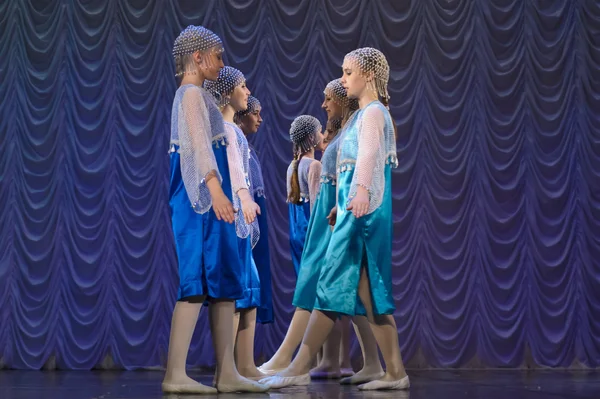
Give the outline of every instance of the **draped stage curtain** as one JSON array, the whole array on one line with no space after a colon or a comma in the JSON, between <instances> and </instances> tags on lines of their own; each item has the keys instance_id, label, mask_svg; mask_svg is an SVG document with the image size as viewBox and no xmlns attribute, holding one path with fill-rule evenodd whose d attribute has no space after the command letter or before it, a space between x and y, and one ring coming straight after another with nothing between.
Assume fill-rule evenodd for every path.
<instances>
[{"instance_id":1,"label":"draped stage curtain","mask_svg":"<svg viewBox=\"0 0 600 399\"><path fill-rule=\"evenodd\" d=\"M0 11L0 367L90 369L95 367L152 368L164 364L177 285L177 268L168 207L168 148L171 106L176 86L171 51L175 36L188 24L204 24L224 38L227 63L245 72L252 93L262 101L264 123L253 142L263 163L268 199L276 324L257 328L257 357L271 356L283 338L293 311L291 303L295 280L289 252L284 172L292 156L288 132L292 118L305 113L326 119L320 107L325 83L340 76L343 55L357 47L372 46L384 51L391 65L391 111L397 123L400 165L393 177L394 240L393 271L399 337L405 360L413 367L512 367L535 366L597 367L600 360L600 4L593 0L414 0L410 1L296 0L177 1L159 0L77 0L47 1L3 0ZM203 367L215 364L205 310L191 345L190 364ZM360 358L359 346L354 342L353 355Z\"/></svg>"}]
</instances>

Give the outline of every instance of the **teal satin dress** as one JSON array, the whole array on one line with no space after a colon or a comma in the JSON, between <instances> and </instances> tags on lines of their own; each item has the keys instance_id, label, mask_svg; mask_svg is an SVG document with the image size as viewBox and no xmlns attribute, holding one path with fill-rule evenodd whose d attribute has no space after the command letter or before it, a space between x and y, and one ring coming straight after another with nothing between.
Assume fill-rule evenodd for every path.
<instances>
[{"instance_id":1,"label":"teal satin dress","mask_svg":"<svg viewBox=\"0 0 600 399\"><path fill-rule=\"evenodd\" d=\"M336 166L338 134L328 145L321 159L322 167L320 190L312 210L308 224L302 255L298 271L298 276L293 301L294 307L312 311L315 301L317 285L331 236L331 231L327 217L336 203Z\"/></svg>"},{"instance_id":2,"label":"teal satin dress","mask_svg":"<svg viewBox=\"0 0 600 399\"><path fill-rule=\"evenodd\" d=\"M371 290L371 296L374 314L379 315L393 314L395 307L392 291L393 286L392 281L391 264L393 230L392 211L391 168L398 162L393 154L386 160L383 172L384 182L382 204L371 213L358 219L346 209L351 200L350 189L355 169L352 161L357 159L358 148L355 144L360 124L360 114L365 110L359 110L346 124L343 135L340 139L338 160L348 160L338 162L337 183L338 187L337 200L337 218L335 227L330 239L317 287L314 309L349 315L364 314L364 309L357 299L361 268L366 267ZM393 134L392 120L384 107L385 113L386 134ZM383 107L382 103L376 102L371 105Z\"/></svg>"}]
</instances>

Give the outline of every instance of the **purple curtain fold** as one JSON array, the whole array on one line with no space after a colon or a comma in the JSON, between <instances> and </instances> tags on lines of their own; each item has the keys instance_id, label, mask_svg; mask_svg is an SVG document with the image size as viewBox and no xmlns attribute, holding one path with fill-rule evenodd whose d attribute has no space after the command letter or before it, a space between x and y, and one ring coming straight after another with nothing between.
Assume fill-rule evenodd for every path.
<instances>
[{"instance_id":1,"label":"purple curtain fold","mask_svg":"<svg viewBox=\"0 0 600 399\"><path fill-rule=\"evenodd\" d=\"M176 86L171 50L174 37L188 24L203 24L224 38L227 63L245 72L250 89L263 105L263 127L252 140L262 162L268 196L275 324L257 327L257 355L271 356L282 340L292 314L291 302L295 281L289 250L284 172L293 154L287 133L294 117L306 113L325 119L320 107L325 83L340 76L343 54L363 45L377 47L387 55L392 70L390 82L391 110L398 127L399 168L394 172L394 293L397 305L396 320L404 358L409 365L441 367L599 366L600 360L600 6L597 1L440 0L386 1L361 0L285 1L56 0L48 2L15 0L0 3L0 366L30 369L49 367L87 369L112 365L129 369L164 365L177 282L177 270L168 206L168 146L171 106ZM203 310L192 346L190 364L207 367L215 363L206 315ZM361 356L355 342L352 355Z\"/></svg>"}]
</instances>

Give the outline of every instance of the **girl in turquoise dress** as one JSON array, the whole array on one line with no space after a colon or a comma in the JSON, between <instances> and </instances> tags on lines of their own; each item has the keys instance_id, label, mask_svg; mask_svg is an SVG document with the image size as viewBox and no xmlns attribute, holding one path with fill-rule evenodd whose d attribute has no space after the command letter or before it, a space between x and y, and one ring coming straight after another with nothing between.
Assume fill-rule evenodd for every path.
<instances>
[{"instance_id":1,"label":"girl in turquoise dress","mask_svg":"<svg viewBox=\"0 0 600 399\"><path fill-rule=\"evenodd\" d=\"M189 26L175 40L173 51L177 72L182 81L173 101L170 147L170 175L169 202L178 263L179 279L178 297L173 314L166 373L161 387L165 393L264 392L267 388L240 376L235 366L231 345L233 338L233 317L235 301L243 296L245 288L243 266L237 253L240 228L256 218L256 203L241 200L249 191L243 179L236 178L243 174L241 164L231 160L238 152L234 143L225 133L223 119L211 95L202 88L203 82L217 79L223 64L222 57L223 47L219 37L207 29L197 26ZM209 314L217 364L216 388L204 386L187 376L186 369L187 354L201 307L206 300L210 303ZM231 203L240 203L237 215Z\"/></svg>"},{"instance_id":2,"label":"girl in turquoise dress","mask_svg":"<svg viewBox=\"0 0 600 399\"><path fill-rule=\"evenodd\" d=\"M257 153L253 146L249 144L249 153L250 153L249 164L250 192L261 211L257 218L260 232L260 236L258 241L252 250L253 258L257 268L260 282L260 303L257 309L256 319L258 323L265 324L271 323L274 321L272 300L270 251L268 237L267 206L264 181L259 158ZM262 122L261 113L262 108L259 100L253 96L249 96L247 109L236 114L236 122L246 137L256 134Z\"/></svg>"},{"instance_id":3,"label":"girl in turquoise dress","mask_svg":"<svg viewBox=\"0 0 600 399\"><path fill-rule=\"evenodd\" d=\"M246 229L239 235L239 256L243 267L244 285L244 291L242 297L236 300L236 310L234 322L234 329L236 336L234 349L235 353L235 360L239 373L246 378L257 380L265 376L256 367L254 360L254 343L256 320L256 310L261 300L260 281L256 265L252 255L252 251L261 236L257 219L247 224L242 220L238 221L238 225L242 226ZM228 66L222 69L216 81L206 82L205 87L218 101L224 120L225 131L236 143L240 155L236 159L242 168L244 183L250 188L249 172L249 155L248 142L244 134L234 121L235 113L247 109L250 92L247 87L245 78L242 72L232 67ZM246 191L247 201L255 203L250 191Z\"/></svg>"},{"instance_id":4,"label":"girl in turquoise dress","mask_svg":"<svg viewBox=\"0 0 600 399\"><path fill-rule=\"evenodd\" d=\"M322 167L319 192L310 217L293 303L296 309L283 343L273 357L259 369L266 374L273 374L282 370L290 364L294 352L300 343L307 327L310 315L314 305L319 277L326 266L325 257L332 233L328 221L332 209L336 203L336 183L337 177L336 168L339 138L339 131L352 112L358 108L358 102L349 100L339 78L328 84L324 91L325 99L322 106L327 111L329 129L326 148L322 157ZM363 351L364 365L363 369L353 376L343 380L342 383L355 384L370 381L381 377L383 373L377 351L377 345L365 316L357 316L353 318L357 328L357 334ZM310 372L313 378L337 378L341 377L339 358L339 335L332 337L324 349L323 363Z\"/></svg>"},{"instance_id":5,"label":"girl in turquoise dress","mask_svg":"<svg viewBox=\"0 0 600 399\"><path fill-rule=\"evenodd\" d=\"M396 166L395 130L393 121L386 106L388 99L387 85L389 77L389 66L382 52L372 48L362 48L349 53L344 59L342 83L346 89L349 97L358 99L360 109L353 114L345 126L338 144L337 183L337 194L335 210L335 224L317 286L316 298L312 314L298 354L286 370L260 381L273 388L297 385L306 385L310 383L310 364L332 329L336 318L343 314L354 316L361 311L363 305L385 362L387 371L382 378L359 386L360 390L405 389L410 386L401 357L395 320L393 314L395 307L392 292L391 270L392 212L391 168Z\"/></svg>"},{"instance_id":6,"label":"girl in turquoise dress","mask_svg":"<svg viewBox=\"0 0 600 399\"><path fill-rule=\"evenodd\" d=\"M321 163L314 158L314 150L322 144L323 137L321 124L315 117L303 115L296 118L292 123L290 131L290 138L293 144L294 159L288 168L287 175L288 210L289 218L289 236L292 259L296 275L298 275L310 214L320 187Z\"/></svg>"}]
</instances>

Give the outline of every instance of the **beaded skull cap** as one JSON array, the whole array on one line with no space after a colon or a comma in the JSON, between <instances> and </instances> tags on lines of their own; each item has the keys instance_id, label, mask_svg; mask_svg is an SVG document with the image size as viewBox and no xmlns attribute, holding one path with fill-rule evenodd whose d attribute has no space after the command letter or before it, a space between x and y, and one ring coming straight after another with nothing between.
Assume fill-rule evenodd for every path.
<instances>
[{"instance_id":1,"label":"beaded skull cap","mask_svg":"<svg viewBox=\"0 0 600 399\"><path fill-rule=\"evenodd\" d=\"M324 91L324 95L331 97L334 102L343 107L349 107L351 100L347 97L347 93L345 88L341 85L341 79L338 78L328 83Z\"/></svg>"},{"instance_id":2,"label":"beaded skull cap","mask_svg":"<svg viewBox=\"0 0 600 399\"><path fill-rule=\"evenodd\" d=\"M307 115L303 115L298 117L292 122L290 130L290 138L294 145L294 151L295 155L309 151L316 146L319 142L316 135L322 131L322 126L318 119L312 116Z\"/></svg>"},{"instance_id":3,"label":"beaded skull cap","mask_svg":"<svg viewBox=\"0 0 600 399\"><path fill-rule=\"evenodd\" d=\"M245 78L242 72L235 68L228 66L226 66L220 70L218 78L216 81L205 81L204 84L205 89L211 93L217 100L222 107L228 104L230 97L236 87L241 84L245 83Z\"/></svg>"},{"instance_id":4,"label":"beaded skull cap","mask_svg":"<svg viewBox=\"0 0 600 399\"><path fill-rule=\"evenodd\" d=\"M222 51L222 41L215 33L201 26L190 25L182 31L178 37L175 40L173 48L173 55L175 58L191 54L197 51L204 51L216 47L220 47L220 51Z\"/></svg>"},{"instance_id":5,"label":"beaded skull cap","mask_svg":"<svg viewBox=\"0 0 600 399\"><path fill-rule=\"evenodd\" d=\"M248 101L248 106L246 110L238 112L236 115L239 118L243 117L256 111L260 111L262 109L259 100L253 96L249 96Z\"/></svg>"},{"instance_id":6,"label":"beaded skull cap","mask_svg":"<svg viewBox=\"0 0 600 399\"><path fill-rule=\"evenodd\" d=\"M390 68L386 58L382 52L374 48L368 47L357 49L345 55L345 61L347 61L359 69L360 72L364 75L372 73L374 82L369 82L377 92L379 96L388 100L389 98L387 87L389 79Z\"/></svg>"}]
</instances>

